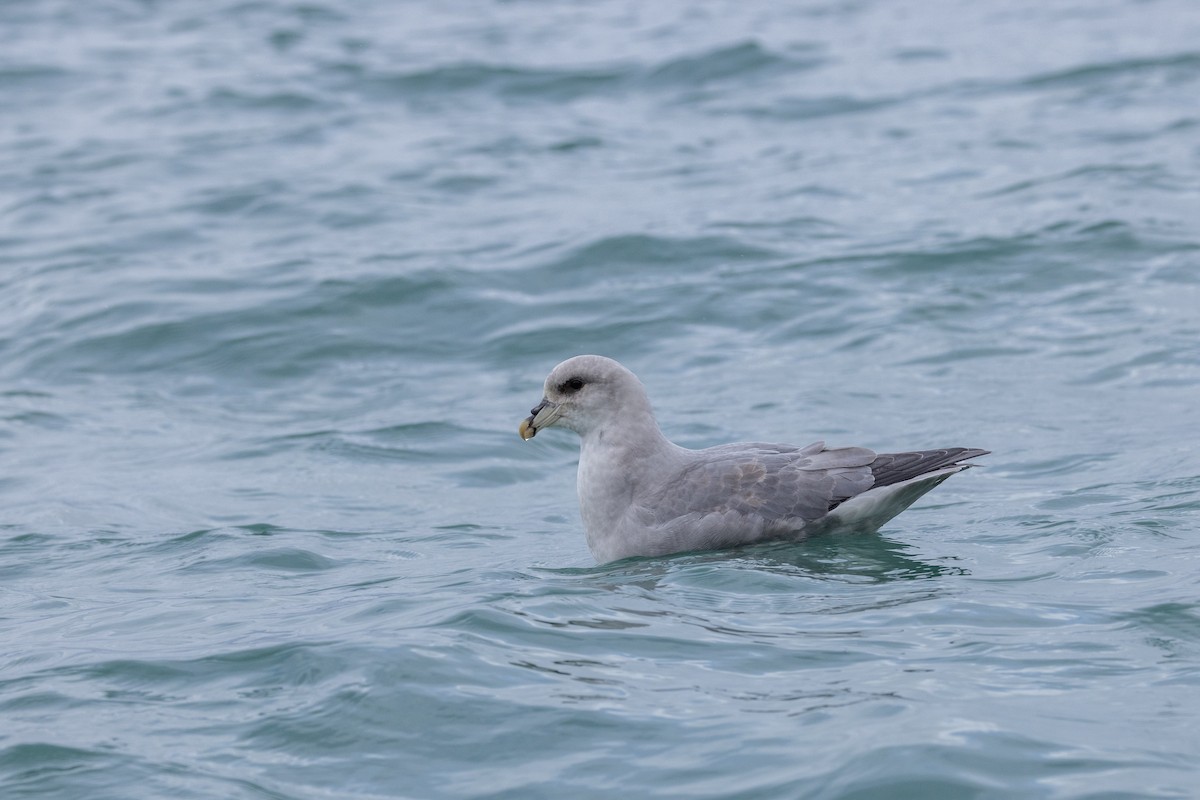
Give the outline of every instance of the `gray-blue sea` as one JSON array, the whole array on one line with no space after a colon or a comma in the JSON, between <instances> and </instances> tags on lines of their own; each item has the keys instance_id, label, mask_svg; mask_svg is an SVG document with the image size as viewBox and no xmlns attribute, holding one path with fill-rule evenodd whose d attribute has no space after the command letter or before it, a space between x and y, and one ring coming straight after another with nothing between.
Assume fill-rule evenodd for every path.
<instances>
[{"instance_id":1,"label":"gray-blue sea","mask_svg":"<svg viewBox=\"0 0 1200 800\"><path fill-rule=\"evenodd\" d=\"M1196 798L1200 793L1200 8L1194 0L799 0L795 2L573 0L8 0L0 3L0 797L45 800L491 798ZM862 445L883 452L950 445L993 450L878 532L596 566L585 545L575 492L576 436L553 429L524 444L516 433L554 363L581 352L614 356L642 377L666 435L689 448L745 440Z\"/></svg>"}]
</instances>

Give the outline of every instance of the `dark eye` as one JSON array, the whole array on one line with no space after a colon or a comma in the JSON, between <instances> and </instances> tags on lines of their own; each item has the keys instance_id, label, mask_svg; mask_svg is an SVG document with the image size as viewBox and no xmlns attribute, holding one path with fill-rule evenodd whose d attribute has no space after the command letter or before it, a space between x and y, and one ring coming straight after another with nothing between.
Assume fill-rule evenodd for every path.
<instances>
[{"instance_id":1,"label":"dark eye","mask_svg":"<svg viewBox=\"0 0 1200 800\"><path fill-rule=\"evenodd\" d=\"M573 377L564 382L560 387L563 392L576 392L583 388L585 383L580 377Z\"/></svg>"}]
</instances>

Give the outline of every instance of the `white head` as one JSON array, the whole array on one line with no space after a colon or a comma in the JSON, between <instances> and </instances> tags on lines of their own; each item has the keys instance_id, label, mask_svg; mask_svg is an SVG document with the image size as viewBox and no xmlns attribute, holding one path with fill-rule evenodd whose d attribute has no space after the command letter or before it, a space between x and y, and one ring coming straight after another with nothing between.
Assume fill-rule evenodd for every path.
<instances>
[{"instance_id":1,"label":"white head","mask_svg":"<svg viewBox=\"0 0 1200 800\"><path fill-rule=\"evenodd\" d=\"M596 355L579 355L562 362L553 369L545 381L543 398L519 427L521 438L529 440L541 429L552 426L565 427L585 436L591 431L620 425L630 418L652 414L643 384L635 375L615 360Z\"/></svg>"}]
</instances>

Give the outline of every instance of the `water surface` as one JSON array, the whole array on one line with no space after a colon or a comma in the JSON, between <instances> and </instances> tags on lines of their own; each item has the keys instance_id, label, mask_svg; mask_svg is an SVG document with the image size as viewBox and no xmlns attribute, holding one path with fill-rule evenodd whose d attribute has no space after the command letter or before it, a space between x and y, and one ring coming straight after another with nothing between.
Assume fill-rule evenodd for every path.
<instances>
[{"instance_id":1,"label":"water surface","mask_svg":"<svg viewBox=\"0 0 1200 800\"><path fill-rule=\"evenodd\" d=\"M1200 455L1200 12L1187 0L1072 3L706 2L172 3L0 3L0 614L0 793L6 798L456 798L461 797L1188 798L1200 788ZM748 439L866 445L880 451L951 445L988 447L987 466L956 476L876 535L594 566L584 544L574 493L575 441L553 430L524 445L514 430L555 362L582 351L613 355L643 376L668 436L691 447Z\"/></svg>"}]
</instances>

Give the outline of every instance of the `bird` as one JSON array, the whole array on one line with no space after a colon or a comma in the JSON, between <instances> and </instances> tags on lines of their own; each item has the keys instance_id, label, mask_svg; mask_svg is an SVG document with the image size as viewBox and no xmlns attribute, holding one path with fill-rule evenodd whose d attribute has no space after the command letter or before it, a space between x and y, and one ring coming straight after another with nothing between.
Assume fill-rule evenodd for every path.
<instances>
[{"instance_id":1,"label":"bird","mask_svg":"<svg viewBox=\"0 0 1200 800\"><path fill-rule=\"evenodd\" d=\"M817 533L848 531L874 532L948 477L973 465L962 462L990 453L985 449L958 447L880 454L863 447L827 447L822 440L805 446L760 442L734 443L694 451L674 444L659 429L645 387L634 373L615 360L600 355L579 355L558 363L545 380L542 399L517 428L525 442L547 427L572 429L582 439L577 477L579 504L588 546L597 563L604 564L635 556L658 557L684 552L719 550L778 540L800 540Z\"/></svg>"}]
</instances>

